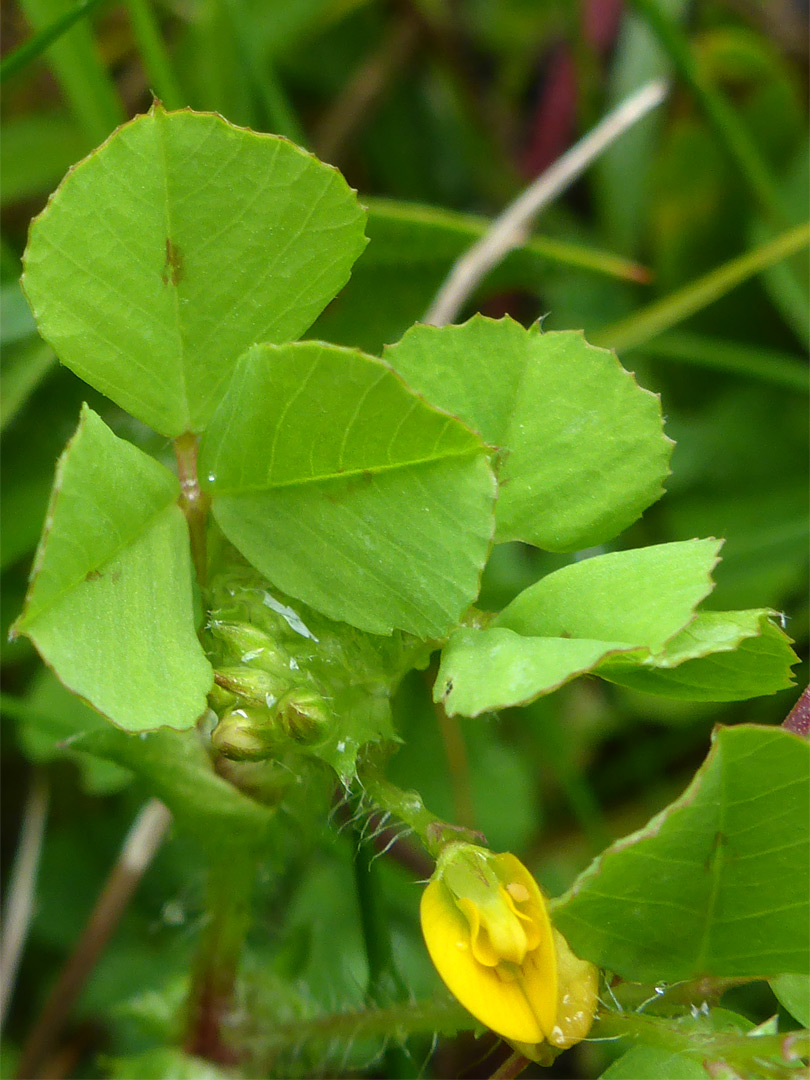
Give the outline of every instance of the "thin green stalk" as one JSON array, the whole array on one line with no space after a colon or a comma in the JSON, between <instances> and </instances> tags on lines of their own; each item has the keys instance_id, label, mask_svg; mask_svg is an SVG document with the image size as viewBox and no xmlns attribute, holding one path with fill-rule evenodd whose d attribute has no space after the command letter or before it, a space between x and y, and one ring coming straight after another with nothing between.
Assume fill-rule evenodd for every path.
<instances>
[{"instance_id":1,"label":"thin green stalk","mask_svg":"<svg viewBox=\"0 0 810 1080\"><path fill-rule=\"evenodd\" d=\"M469 764L462 728L457 715L449 716L440 702L435 709L438 726L446 754L453 801L454 815L460 824L472 830L475 826L475 810Z\"/></svg>"},{"instance_id":2,"label":"thin green stalk","mask_svg":"<svg viewBox=\"0 0 810 1080\"><path fill-rule=\"evenodd\" d=\"M207 575L207 528L210 499L200 489L197 472L198 438L192 433L186 433L174 439L174 445L181 491L179 502L188 524L192 557L195 568L197 581L200 586L205 586Z\"/></svg>"},{"instance_id":3,"label":"thin green stalk","mask_svg":"<svg viewBox=\"0 0 810 1080\"><path fill-rule=\"evenodd\" d=\"M683 332L671 332L643 345L645 355L654 359L670 360L726 372L792 390L806 393L810 387L810 372L805 362L798 356L792 358L790 354L775 350L716 339L708 336Z\"/></svg>"},{"instance_id":4,"label":"thin green stalk","mask_svg":"<svg viewBox=\"0 0 810 1080\"><path fill-rule=\"evenodd\" d=\"M384 258L385 248L374 248L374 230L376 225L418 225L435 228L441 255L454 260L472 243L481 238L491 226L492 220L484 216L460 213L442 208L378 197L364 197L363 201L369 210L369 221L372 244L364 259L367 267ZM642 284L650 283L650 273L647 268L634 261L600 250L547 237L534 236L522 246L509 253L504 261L505 266L515 260L535 256L550 262L587 270L610 277ZM401 248L397 247L390 257L398 262L402 261Z\"/></svg>"},{"instance_id":5,"label":"thin green stalk","mask_svg":"<svg viewBox=\"0 0 810 1080\"><path fill-rule=\"evenodd\" d=\"M235 844L225 852L218 852L210 864L207 900L207 919L190 991L186 1043L188 1053L222 1064L234 1064L239 1056L235 1047L228 1043L224 1034L229 1015L233 1013L237 973L244 944L251 920L252 899L256 873L256 860L252 850Z\"/></svg>"},{"instance_id":6,"label":"thin green stalk","mask_svg":"<svg viewBox=\"0 0 810 1080\"><path fill-rule=\"evenodd\" d=\"M681 28L657 0L632 0L633 5L647 23L670 58L678 74L689 87L706 117L718 140L736 165L763 211L775 228L784 227L788 219L775 182L756 145L726 97L709 79L698 64L688 38Z\"/></svg>"},{"instance_id":7,"label":"thin green stalk","mask_svg":"<svg viewBox=\"0 0 810 1080\"><path fill-rule=\"evenodd\" d=\"M60 25L67 15L75 12L75 8L69 7L61 0L21 0L21 7L30 24L38 31L47 31L56 27L58 32L48 46L48 61L61 85L75 115L91 146L101 143L125 118L124 111L113 82L98 56L91 28L86 19L91 3L81 10L82 21L75 19L67 26Z\"/></svg>"},{"instance_id":8,"label":"thin green stalk","mask_svg":"<svg viewBox=\"0 0 810 1080\"><path fill-rule=\"evenodd\" d=\"M593 856L602 851L611 842L611 836L598 800L591 786L578 770L572 758L559 710L547 708L542 701L528 707L530 717L537 720L532 727L532 733L540 751L553 770L555 778L574 816L581 827Z\"/></svg>"},{"instance_id":9,"label":"thin green stalk","mask_svg":"<svg viewBox=\"0 0 810 1080\"><path fill-rule=\"evenodd\" d=\"M354 829L354 876L368 970L367 996L370 1002L383 1006L394 1000L407 1000L407 989L395 965L390 930L390 923L385 908L377 867L369 845L362 836L360 830ZM391 1079L410 1076L410 1063L402 1047L392 1043L385 1051L384 1073Z\"/></svg>"},{"instance_id":10,"label":"thin green stalk","mask_svg":"<svg viewBox=\"0 0 810 1080\"><path fill-rule=\"evenodd\" d=\"M774 239L726 263L677 291L637 311L625 319L599 332L595 337L595 343L609 346L621 351L638 347L698 312L729 292L738 285L770 266L800 251L810 243L810 222L789 229Z\"/></svg>"},{"instance_id":11,"label":"thin green stalk","mask_svg":"<svg viewBox=\"0 0 810 1080\"><path fill-rule=\"evenodd\" d=\"M181 109L189 103L175 76L169 56L149 0L126 0L133 31L152 91L168 110Z\"/></svg>"},{"instance_id":12,"label":"thin green stalk","mask_svg":"<svg viewBox=\"0 0 810 1080\"><path fill-rule=\"evenodd\" d=\"M78 0L77 5L37 32L14 50L0 62L0 84L24 69L44 52L52 43L56 41L77 22L109 0Z\"/></svg>"},{"instance_id":13,"label":"thin green stalk","mask_svg":"<svg viewBox=\"0 0 810 1080\"><path fill-rule=\"evenodd\" d=\"M307 137L294 109L270 61L260 54L256 37L247 24L242 0L223 0L225 10L230 20L235 41L241 54L245 69L263 114L263 119L269 131L285 136L300 146L307 146Z\"/></svg>"}]
</instances>

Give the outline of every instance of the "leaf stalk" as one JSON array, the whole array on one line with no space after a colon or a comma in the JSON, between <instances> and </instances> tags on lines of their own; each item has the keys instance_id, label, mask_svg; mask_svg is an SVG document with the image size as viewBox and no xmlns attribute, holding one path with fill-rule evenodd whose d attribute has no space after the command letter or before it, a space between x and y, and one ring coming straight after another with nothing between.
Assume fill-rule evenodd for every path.
<instances>
[{"instance_id":1,"label":"leaf stalk","mask_svg":"<svg viewBox=\"0 0 810 1080\"><path fill-rule=\"evenodd\" d=\"M189 530L192 556L198 584L203 588L206 582L207 570L206 532L210 499L200 488L197 471L198 439L196 435L189 432L174 439L174 445L181 491L179 504L186 518Z\"/></svg>"}]
</instances>

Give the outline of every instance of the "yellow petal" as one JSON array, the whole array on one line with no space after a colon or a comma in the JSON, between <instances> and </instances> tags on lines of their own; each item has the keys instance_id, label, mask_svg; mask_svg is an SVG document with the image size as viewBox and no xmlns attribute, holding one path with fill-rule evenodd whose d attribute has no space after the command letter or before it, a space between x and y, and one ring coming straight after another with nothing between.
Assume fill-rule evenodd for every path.
<instances>
[{"instance_id":1,"label":"yellow petal","mask_svg":"<svg viewBox=\"0 0 810 1080\"><path fill-rule=\"evenodd\" d=\"M470 928L448 888L440 881L434 880L426 888L421 901L420 914L423 933L432 962L451 993L480 1021L505 1038L535 1044L545 1037L533 1006L526 995L522 978L507 982L503 981L494 968L485 966L476 960L471 948ZM553 998L556 1003L556 979Z\"/></svg>"},{"instance_id":2,"label":"yellow petal","mask_svg":"<svg viewBox=\"0 0 810 1080\"><path fill-rule=\"evenodd\" d=\"M520 860L510 853L503 853L492 856L499 877L519 912L529 917L536 932L531 939L537 943L531 953L527 955L522 965L526 993L539 1020L545 1037L550 1037L557 1021L558 993L557 952L554 935L545 900L536 881Z\"/></svg>"},{"instance_id":3,"label":"yellow petal","mask_svg":"<svg viewBox=\"0 0 810 1080\"><path fill-rule=\"evenodd\" d=\"M492 946L487 935L481 934L480 915L478 907L470 900L466 898L462 898L455 901L458 907L466 918L469 929L471 949L476 960L483 965L494 968L499 964L501 957Z\"/></svg>"},{"instance_id":4,"label":"yellow petal","mask_svg":"<svg viewBox=\"0 0 810 1080\"><path fill-rule=\"evenodd\" d=\"M466 917L470 927L472 949L477 960L487 966L497 966L503 959L519 965L527 952L527 930L531 928L531 922L528 917L517 912L511 899L501 885L485 906L480 907L468 898L455 898L456 903Z\"/></svg>"}]
</instances>

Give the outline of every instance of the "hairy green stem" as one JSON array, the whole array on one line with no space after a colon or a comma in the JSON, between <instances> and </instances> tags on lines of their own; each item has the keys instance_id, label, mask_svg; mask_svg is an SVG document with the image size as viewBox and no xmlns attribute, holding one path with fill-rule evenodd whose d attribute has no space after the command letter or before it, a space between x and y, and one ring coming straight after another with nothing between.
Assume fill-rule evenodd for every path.
<instances>
[{"instance_id":1,"label":"hairy green stem","mask_svg":"<svg viewBox=\"0 0 810 1080\"><path fill-rule=\"evenodd\" d=\"M810 1047L810 1033L806 1031L783 1033L751 1033L696 1030L692 1016L678 1017L647 1016L636 1013L611 1013L602 1014L591 1030L589 1039L595 1040L625 1038L689 1057L700 1062L723 1062L732 1069L744 1075L763 1075L783 1076L783 1072L775 1070L764 1073L760 1069L762 1062L778 1064L782 1061L796 1076L800 1075L801 1059L806 1056Z\"/></svg>"},{"instance_id":2,"label":"hairy green stem","mask_svg":"<svg viewBox=\"0 0 810 1080\"><path fill-rule=\"evenodd\" d=\"M359 779L366 793L378 806L409 826L420 840L430 856L435 859L448 844L461 841L476 843L485 843L484 837L479 833L444 821L428 810L417 792L403 790L385 778L375 766L366 763L358 772Z\"/></svg>"},{"instance_id":3,"label":"hairy green stem","mask_svg":"<svg viewBox=\"0 0 810 1080\"><path fill-rule=\"evenodd\" d=\"M271 1061L285 1050L312 1042L324 1043L338 1042L345 1044L351 1041L387 1037L395 1030L399 1036L440 1034L450 1036L460 1031L473 1030L481 1025L459 1003L448 996L433 1000L403 1003L383 1008L374 1007L354 1012L341 1012L311 1019L293 1021L275 1026L264 1035L264 1049ZM262 1060L262 1066L270 1064Z\"/></svg>"}]
</instances>

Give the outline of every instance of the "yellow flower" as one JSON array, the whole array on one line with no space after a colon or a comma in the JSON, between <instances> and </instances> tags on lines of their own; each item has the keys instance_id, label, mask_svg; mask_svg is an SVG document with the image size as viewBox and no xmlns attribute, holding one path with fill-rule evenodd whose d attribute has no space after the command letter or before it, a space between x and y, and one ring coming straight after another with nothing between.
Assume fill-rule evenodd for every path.
<instances>
[{"instance_id":1,"label":"yellow flower","mask_svg":"<svg viewBox=\"0 0 810 1080\"><path fill-rule=\"evenodd\" d=\"M597 968L574 957L562 936L552 928L544 898L534 878L518 859L509 853L495 854L470 843L450 844L440 855L435 876L424 892L420 912L423 933L432 962L451 992L478 1019L530 1057L537 1057L544 1041L562 1049L585 1037L596 1008Z\"/></svg>"}]
</instances>

